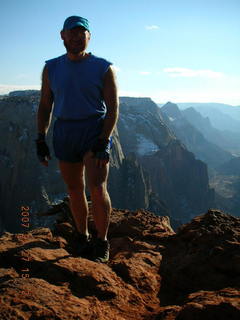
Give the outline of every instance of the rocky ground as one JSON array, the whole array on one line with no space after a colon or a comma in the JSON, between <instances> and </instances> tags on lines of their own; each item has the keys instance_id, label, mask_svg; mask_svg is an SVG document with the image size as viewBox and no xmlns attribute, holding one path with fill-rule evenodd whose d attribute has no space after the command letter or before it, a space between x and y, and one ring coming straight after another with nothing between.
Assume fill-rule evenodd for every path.
<instances>
[{"instance_id":1,"label":"rocky ground","mask_svg":"<svg viewBox=\"0 0 240 320\"><path fill-rule=\"evenodd\" d=\"M98 263L76 256L76 233L69 217L67 205L65 204L52 211L62 211L56 215L57 222L54 229L40 228L21 234L3 233L0 244L0 320L91 320L208 320L212 319L225 320L236 320L240 318L240 219L216 210L211 210L178 229L177 234L172 230L167 217L158 217L146 211L113 210L109 234L111 249L110 261L106 264ZM90 228L94 234L93 224L90 220Z\"/></svg>"}]
</instances>

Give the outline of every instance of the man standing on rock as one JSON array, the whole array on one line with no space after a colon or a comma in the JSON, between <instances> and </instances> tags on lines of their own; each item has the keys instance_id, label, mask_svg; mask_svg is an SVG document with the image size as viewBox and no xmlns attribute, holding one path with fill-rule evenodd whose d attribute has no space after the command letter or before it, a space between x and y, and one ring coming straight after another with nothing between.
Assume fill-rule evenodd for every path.
<instances>
[{"instance_id":1,"label":"man standing on rock","mask_svg":"<svg viewBox=\"0 0 240 320\"><path fill-rule=\"evenodd\" d=\"M38 158L45 167L51 158L45 139L51 120L52 113L57 118L54 124L53 135L53 144L55 155L58 159L61 174L66 184L70 200L71 209L79 236L79 247L80 255L86 252L90 247L90 239L88 229L88 206L85 193L85 182L84 173L86 173L92 204L93 217L97 231L97 238L94 242L93 261L106 262L109 258L109 243L107 238L111 209L111 203L107 189L107 180L109 168L109 156L111 144L111 135L116 124L118 116L118 108L119 104L115 74L111 63L86 51L91 34L88 20L79 16L71 16L65 20L61 34L67 53L59 57L47 61L43 70L42 79L41 97L37 115L38 135L36 142Z\"/></svg>"}]
</instances>

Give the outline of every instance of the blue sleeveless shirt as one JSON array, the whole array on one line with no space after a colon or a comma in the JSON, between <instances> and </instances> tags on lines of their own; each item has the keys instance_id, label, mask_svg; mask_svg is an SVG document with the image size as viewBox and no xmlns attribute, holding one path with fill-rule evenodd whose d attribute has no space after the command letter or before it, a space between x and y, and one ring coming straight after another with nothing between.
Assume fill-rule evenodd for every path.
<instances>
[{"instance_id":1,"label":"blue sleeveless shirt","mask_svg":"<svg viewBox=\"0 0 240 320\"><path fill-rule=\"evenodd\" d=\"M54 103L53 114L55 117L69 120L87 119L99 115L101 118L106 112L106 107L103 98L103 82L104 76L109 67L112 63L102 58L97 57L91 54L86 58L80 61L71 61L66 54L59 57L46 61L51 90L52 90L54 97Z\"/></svg>"}]
</instances>

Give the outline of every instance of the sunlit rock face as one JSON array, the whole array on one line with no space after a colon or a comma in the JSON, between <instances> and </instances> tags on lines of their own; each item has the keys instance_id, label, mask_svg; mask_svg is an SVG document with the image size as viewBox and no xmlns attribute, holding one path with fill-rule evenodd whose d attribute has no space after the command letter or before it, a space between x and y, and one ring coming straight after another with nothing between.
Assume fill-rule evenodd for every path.
<instances>
[{"instance_id":1,"label":"sunlit rock face","mask_svg":"<svg viewBox=\"0 0 240 320\"><path fill-rule=\"evenodd\" d=\"M192 217L206 210L210 207L214 205L214 190L209 188L209 183L206 163L196 159L193 153L189 152L185 146L179 141L164 120L164 116L158 106L150 98L134 98L124 97L120 99L120 119L118 123L120 142L126 156L134 153L139 162L148 174L153 192L157 194L158 198L163 200L167 207L170 208L172 217L186 222ZM181 115L177 107L172 110L171 116L172 121Z\"/></svg>"}]
</instances>

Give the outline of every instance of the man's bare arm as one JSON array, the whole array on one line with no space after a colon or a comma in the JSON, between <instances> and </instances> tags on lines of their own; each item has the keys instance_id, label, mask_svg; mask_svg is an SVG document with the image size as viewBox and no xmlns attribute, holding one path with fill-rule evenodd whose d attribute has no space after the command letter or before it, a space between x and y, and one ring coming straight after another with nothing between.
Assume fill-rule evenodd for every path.
<instances>
[{"instance_id":1,"label":"man's bare arm","mask_svg":"<svg viewBox=\"0 0 240 320\"><path fill-rule=\"evenodd\" d=\"M38 133L45 134L47 134L47 132L51 122L52 111L53 101L53 94L51 89L50 86L47 67L45 66L43 70L42 77L42 81L41 96L37 114L37 123Z\"/></svg>"},{"instance_id":2,"label":"man's bare arm","mask_svg":"<svg viewBox=\"0 0 240 320\"><path fill-rule=\"evenodd\" d=\"M104 123L102 132L100 136L100 138L105 139L109 139L116 124L118 118L119 112L119 102L117 86L115 72L111 65L105 75L104 82L103 95L104 99L107 109L106 116L104 120Z\"/></svg>"}]
</instances>

